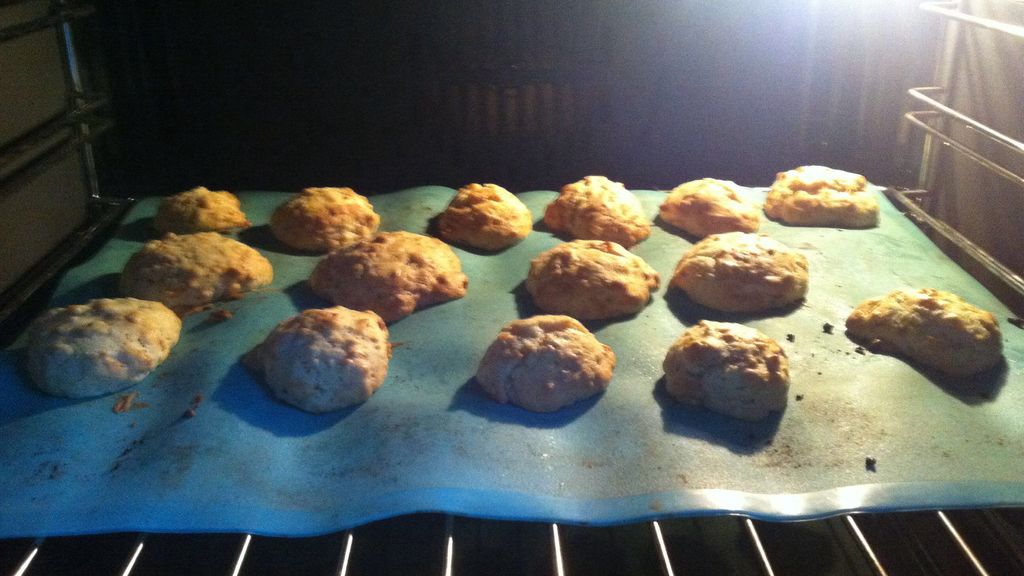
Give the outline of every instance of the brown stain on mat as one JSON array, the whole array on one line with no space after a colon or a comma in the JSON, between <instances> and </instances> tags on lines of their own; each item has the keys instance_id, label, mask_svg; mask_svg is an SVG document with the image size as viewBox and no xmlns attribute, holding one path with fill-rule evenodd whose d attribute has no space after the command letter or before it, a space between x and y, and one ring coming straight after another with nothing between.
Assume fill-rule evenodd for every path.
<instances>
[{"instance_id":1,"label":"brown stain on mat","mask_svg":"<svg viewBox=\"0 0 1024 576\"><path fill-rule=\"evenodd\" d=\"M774 440L752 458L756 465L767 468L799 469L806 468L844 468L863 462L863 455L875 452L885 441L889 433L879 417L858 407L851 402L835 402L813 401L809 398L801 402L801 420L808 425L798 432L782 428ZM827 437L813 438L808 436L812 431L825 429L832 431L831 437L844 439L841 444L827 442Z\"/></svg>"}]
</instances>

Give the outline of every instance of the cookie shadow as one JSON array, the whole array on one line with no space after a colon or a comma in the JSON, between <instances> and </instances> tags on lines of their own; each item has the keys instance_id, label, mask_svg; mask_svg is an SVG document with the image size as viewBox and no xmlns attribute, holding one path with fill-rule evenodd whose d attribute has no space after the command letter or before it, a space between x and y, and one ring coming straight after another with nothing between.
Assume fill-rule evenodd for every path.
<instances>
[{"instance_id":1,"label":"cookie shadow","mask_svg":"<svg viewBox=\"0 0 1024 576\"><path fill-rule=\"evenodd\" d=\"M154 217L143 217L130 222L124 223L117 229L116 237L123 240L142 243L162 237L162 233L153 228Z\"/></svg>"},{"instance_id":2,"label":"cookie shadow","mask_svg":"<svg viewBox=\"0 0 1024 576\"><path fill-rule=\"evenodd\" d=\"M905 363L946 393L967 405L979 405L995 401L1008 378L1009 366L1004 356L996 365L976 374L968 376L954 376L924 365L906 356L896 353L874 349L867 343L853 336L847 330L845 334L851 341L861 345L872 354L877 354L891 357Z\"/></svg>"},{"instance_id":3,"label":"cookie shadow","mask_svg":"<svg viewBox=\"0 0 1024 576\"><path fill-rule=\"evenodd\" d=\"M279 437L303 437L312 435L329 429L360 408L362 404L323 414L312 414L274 399L269 391L260 379L244 367L240 359L228 370L210 399L216 402L225 410L251 425L266 430Z\"/></svg>"},{"instance_id":4,"label":"cookie shadow","mask_svg":"<svg viewBox=\"0 0 1024 576\"><path fill-rule=\"evenodd\" d=\"M302 310L330 307L332 304L316 295L312 290L307 280L303 280L295 283L283 289L283 293L287 295L297 309Z\"/></svg>"},{"instance_id":5,"label":"cookie shadow","mask_svg":"<svg viewBox=\"0 0 1024 576\"><path fill-rule=\"evenodd\" d=\"M749 312L726 312L707 307L694 301L680 288L669 285L664 297L669 309L679 320L688 325L695 324L701 320L707 320L740 323L767 318L788 316L801 308L804 303L803 299L782 307L759 311Z\"/></svg>"},{"instance_id":6,"label":"cookie shadow","mask_svg":"<svg viewBox=\"0 0 1024 576\"><path fill-rule=\"evenodd\" d=\"M121 296L119 283L120 273L112 272L97 276L87 281L83 282L68 290L55 295L50 304L52 308L84 303L89 300L100 298L115 298Z\"/></svg>"},{"instance_id":7,"label":"cookie shadow","mask_svg":"<svg viewBox=\"0 0 1024 576\"><path fill-rule=\"evenodd\" d=\"M514 287L511 292L513 296L519 318L527 318L546 313L538 308L535 304L531 295L526 287L526 282L524 279Z\"/></svg>"},{"instance_id":8,"label":"cookie shadow","mask_svg":"<svg viewBox=\"0 0 1024 576\"><path fill-rule=\"evenodd\" d=\"M481 388L474 377L470 377L456 392L448 408L449 411L463 411L494 422L514 424L540 429L555 429L567 426L592 408L600 399L603 393L582 400L553 412L546 413L534 412L509 404L501 404L490 398Z\"/></svg>"},{"instance_id":9,"label":"cookie shadow","mask_svg":"<svg viewBox=\"0 0 1024 576\"><path fill-rule=\"evenodd\" d=\"M293 256L318 256L324 254L321 252L301 250L291 247L279 240L272 232L269 225L263 224L264 225L254 226L241 230L237 232L237 237L239 241L252 247L272 252Z\"/></svg>"},{"instance_id":10,"label":"cookie shadow","mask_svg":"<svg viewBox=\"0 0 1024 576\"><path fill-rule=\"evenodd\" d=\"M653 395L662 412L663 430L668 433L687 437L723 446L735 454L750 455L761 451L772 442L777 432L784 412L772 412L764 420L753 422L743 420L716 413L700 406L690 406L679 403L667 393L664 375L655 383Z\"/></svg>"}]
</instances>

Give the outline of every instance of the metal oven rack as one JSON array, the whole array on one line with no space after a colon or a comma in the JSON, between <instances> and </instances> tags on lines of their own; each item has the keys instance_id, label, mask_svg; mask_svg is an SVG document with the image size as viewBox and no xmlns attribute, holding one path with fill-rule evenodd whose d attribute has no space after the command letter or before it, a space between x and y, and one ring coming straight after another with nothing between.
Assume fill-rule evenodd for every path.
<instances>
[{"instance_id":1,"label":"metal oven rack","mask_svg":"<svg viewBox=\"0 0 1024 576\"><path fill-rule=\"evenodd\" d=\"M1017 509L975 510L849 515L824 520L795 523L766 522L738 516L673 519L608 528L491 521L434 514L410 515L315 538L269 538L243 534L193 535L129 534L0 541L0 574L86 573L129 574L445 574L687 574L691 573L740 574L812 573L817 574L1024 574L1024 511ZM1024 144L959 112L932 96L943 91L943 86L911 89L908 95L926 108L908 112L904 119L925 134L918 188L926 188L940 142L1024 189L1024 177L942 130L947 123L957 123L1024 157ZM1024 301L1024 280L962 235L926 211L921 204L926 191L889 190L890 197L917 223L976 261ZM961 22L1024 40L1024 27L960 12L959 1L922 3L921 9L951 19L946 34L957 33L951 22ZM81 142L89 141L90 130L79 128ZM61 24L59 12L49 24Z\"/></svg>"}]
</instances>

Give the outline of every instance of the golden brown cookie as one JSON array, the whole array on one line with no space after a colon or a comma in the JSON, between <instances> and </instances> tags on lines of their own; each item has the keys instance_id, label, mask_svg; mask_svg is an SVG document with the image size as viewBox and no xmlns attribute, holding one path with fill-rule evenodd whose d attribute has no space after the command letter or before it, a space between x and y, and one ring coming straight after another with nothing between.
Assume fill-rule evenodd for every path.
<instances>
[{"instance_id":1,"label":"golden brown cookie","mask_svg":"<svg viewBox=\"0 0 1024 576\"><path fill-rule=\"evenodd\" d=\"M743 196L735 182L706 178L682 184L671 191L660 207L660 216L666 222L694 236L702 237L712 234L736 231L745 232L756 232L760 224L760 207Z\"/></svg>"},{"instance_id":2,"label":"golden brown cookie","mask_svg":"<svg viewBox=\"0 0 1024 576\"><path fill-rule=\"evenodd\" d=\"M685 291L692 300L707 307L729 312L751 312L781 307L799 300L805 296L808 286L808 261L802 254L767 236L738 232L710 235L695 245L682 257L675 270L671 284Z\"/></svg>"},{"instance_id":3,"label":"golden brown cookie","mask_svg":"<svg viewBox=\"0 0 1024 576\"><path fill-rule=\"evenodd\" d=\"M162 302L172 309L182 311L216 301L237 298L245 292L270 284L274 278L271 263L255 249L214 232L204 232L184 235L168 234L162 239L148 242L128 260L120 277L120 288L123 295Z\"/></svg>"},{"instance_id":4,"label":"golden brown cookie","mask_svg":"<svg viewBox=\"0 0 1024 576\"><path fill-rule=\"evenodd\" d=\"M181 234L212 231L225 231L238 228L246 228L252 225L242 211L239 199L228 191L211 191L204 187L198 187L163 199L160 204L153 222L154 229L163 233L171 232Z\"/></svg>"},{"instance_id":5,"label":"golden brown cookie","mask_svg":"<svg viewBox=\"0 0 1024 576\"><path fill-rule=\"evenodd\" d=\"M768 194L764 207L765 213L771 218L787 224L806 226L832 226L848 228L866 228L878 226L879 206L875 193L869 189L864 176L821 166L803 166L792 170L779 173Z\"/></svg>"},{"instance_id":6,"label":"golden brown cookie","mask_svg":"<svg viewBox=\"0 0 1024 576\"><path fill-rule=\"evenodd\" d=\"M522 201L502 187L492 184L470 184L461 188L438 219L438 230L441 237L448 242L465 245L485 250L497 251L517 243L526 237L532 230L532 214Z\"/></svg>"},{"instance_id":7,"label":"golden brown cookie","mask_svg":"<svg viewBox=\"0 0 1024 576\"><path fill-rule=\"evenodd\" d=\"M483 357L476 374L476 379L483 389L499 403L509 403L536 412L551 412L603 391L608 387L616 362L615 355L610 347L598 341L586 328L573 318L555 315L541 315L508 323L502 329Z\"/></svg>"},{"instance_id":8,"label":"golden brown cookie","mask_svg":"<svg viewBox=\"0 0 1024 576\"><path fill-rule=\"evenodd\" d=\"M856 307L845 322L850 338L864 343L873 350L901 354L921 364L955 376L969 376L994 366L1002 360L1002 337L996 318L990 313L967 302L955 294L930 288L898 290L884 296L867 300Z\"/></svg>"},{"instance_id":9,"label":"golden brown cookie","mask_svg":"<svg viewBox=\"0 0 1024 576\"><path fill-rule=\"evenodd\" d=\"M128 298L91 300L87 303L48 310L33 323L28 332L28 371L39 388L47 394L74 398L95 396L110 393L139 382L167 358L173 346L178 342L182 321L162 303Z\"/></svg>"},{"instance_id":10,"label":"golden brown cookie","mask_svg":"<svg viewBox=\"0 0 1024 576\"><path fill-rule=\"evenodd\" d=\"M583 320L608 318L637 313L649 303L651 291L659 286L659 275L643 260L616 243L596 240L576 240L558 245L533 259L526 281L526 287L538 308L547 312L564 314Z\"/></svg>"},{"instance_id":11,"label":"golden brown cookie","mask_svg":"<svg viewBox=\"0 0 1024 576\"><path fill-rule=\"evenodd\" d=\"M338 250L370 237L377 231L380 220L367 198L354 192L351 188L307 188L276 208L271 217L270 228L274 235L284 243L296 249L321 252Z\"/></svg>"},{"instance_id":12,"label":"golden brown cookie","mask_svg":"<svg viewBox=\"0 0 1024 576\"><path fill-rule=\"evenodd\" d=\"M360 312L339 306L330 308L306 310L279 323L262 343L245 356L244 361L247 367L260 375L273 395L282 401L312 413L328 412L366 401L382 384L386 376L391 352L387 328L381 318L372 311Z\"/></svg>"},{"instance_id":13,"label":"golden brown cookie","mask_svg":"<svg viewBox=\"0 0 1024 576\"><path fill-rule=\"evenodd\" d=\"M563 187L557 199L547 206L544 217L545 224L550 230L566 234L573 238L613 241L627 248L648 237L650 233L650 224L638 199L620 183L611 181L604 176L589 176L581 180Z\"/></svg>"},{"instance_id":14,"label":"golden brown cookie","mask_svg":"<svg viewBox=\"0 0 1024 576\"><path fill-rule=\"evenodd\" d=\"M371 239L360 241L346 249L332 253L320 261L310 276L310 286L317 295L335 304L358 310L373 310L389 323L411 314L415 309L463 297L467 291L468 279L462 272L459 259L449 246L438 239L402 231L379 233Z\"/></svg>"},{"instance_id":15,"label":"golden brown cookie","mask_svg":"<svg viewBox=\"0 0 1024 576\"><path fill-rule=\"evenodd\" d=\"M667 392L678 401L687 404L702 405L713 411L744 420L761 420L773 411L781 411L786 407L789 378L787 357L781 347L773 340L755 329L738 324L708 321L704 320L684 332L670 347L663 362Z\"/></svg>"}]
</instances>

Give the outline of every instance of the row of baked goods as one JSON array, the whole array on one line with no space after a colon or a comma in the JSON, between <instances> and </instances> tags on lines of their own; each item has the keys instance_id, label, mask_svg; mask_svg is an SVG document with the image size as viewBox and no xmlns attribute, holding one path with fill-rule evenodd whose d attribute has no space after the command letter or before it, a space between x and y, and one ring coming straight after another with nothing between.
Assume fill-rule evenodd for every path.
<instances>
[{"instance_id":1,"label":"row of baked goods","mask_svg":"<svg viewBox=\"0 0 1024 576\"><path fill-rule=\"evenodd\" d=\"M390 355L386 325L423 307L465 296L469 281L455 252L440 239L407 232L377 232L380 220L369 201L347 188L310 188L280 204L269 221L275 237L294 248L327 253L308 278L313 291L336 307L305 311L280 323L245 360L278 398L314 413L365 401L383 381ZM632 315L644 308L661 281L657 272L627 248L651 234L637 198L620 184L595 175L569 185L545 209L544 222L550 230L575 238L535 256L526 275L526 287L538 308L550 314L507 323L482 359L476 376L482 388L500 402L512 402L530 410L553 410L605 389L615 366L615 354L577 321ZM271 263L251 247L207 229L226 230L250 225L233 195L197 188L162 201L153 226L171 233L145 244L125 265L120 284L124 299L98 301L48 312L29 330L30 371L43 390L57 395L90 396L119 389L141 379L167 356L182 326L166 319L168 308L181 312L270 284L273 277ZM728 182L707 179L682 185L668 194L659 211L663 220L696 236L707 236L681 255L670 282L697 303L719 310L745 312L777 308L801 301L808 288L808 262L802 254L767 236L757 234L761 208L745 192ZM783 349L758 331L736 324L703 322L684 333L665 355L666 390L678 399L742 418L760 418L784 405L789 371ZM1001 360L1001 339L995 317L945 292L905 291L859 305L847 322L851 336L953 374L973 374ZM863 227L877 225L878 204L863 177L816 166L780 173L763 208L767 215L802 225ZM438 218L437 233L446 241L496 251L524 239L532 230L531 212L513 195L496 185L472 185L462 188ZM70 366L88 378L59 377Z\"/></svg>"},{"instance_id":2,"label":"row of baked goods","mask_svg":"<svg viewBox=\"0 0 1024 576\"><path fill-rule=\"evenodd\" d=\"M733 231L754 232L759 229L761 212L782 223L794 225L863 228L877 226L879 210L877 201L864 176L821 166L804 166L778 174L762 207L746 190L733 182L708 178L684 183L671 190L658 211L663 221L696 237ZM295 249L319 252L339 250L376 233L380 220L367 198L348 188L320 188L307 188L277 208L270 219L270 229L279 240ZM557 199L545 208L544 223L551 230L578 239L609 240L628 248L648 237L652 228L637 198L621 184L602 176L589 176L563 187ZM532 230L533 217L527 207L507 190L494 184L471 184L459 190L439 219L438 234L448 242L489 250L501 250L525 238ZM229 192L198 187L163 199L153 222L154 228L161 233L225 232L251 226L237 198Z\"/></svg>"}]
</instances>

